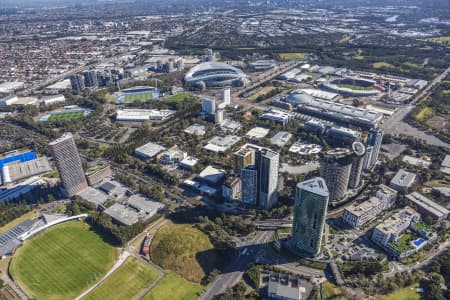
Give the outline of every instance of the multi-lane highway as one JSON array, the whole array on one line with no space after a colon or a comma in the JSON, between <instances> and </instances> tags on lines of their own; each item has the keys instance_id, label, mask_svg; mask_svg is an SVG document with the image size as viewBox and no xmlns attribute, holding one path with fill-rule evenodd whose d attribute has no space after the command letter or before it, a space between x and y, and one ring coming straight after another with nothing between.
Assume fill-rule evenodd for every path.
<instances>
[{"instance_id":1,"label":"multi-lane highway","mask_svg":"<svg viewBox=\"0 0 450 300\"><path fill-rule=\"evenodd\" d=\"M207 290L200 298L202 300L208 300L213 298L214 296L225 292L227 288L234 286L241 278L246 269L253 263L254 263L256 258L261 255L266 245L270 238L274 233L273 231L260 231L249 240L238 243L235 255L222 273L218 276L214 282L210 284Z\"/></svg>"},{"instance_id":2,"label":"multi-lane highway","mask_svg":"<svg viewBox=\"0 0 450 300\"><path fill-rule=\"evenodd\" d=\"M105 58L99 61L79 66L60 74L56 76L51 77L41 82L36 83L32 85L17 93L19 95L28 95L35 91L36 91L59 81L67 78L74 74L82 72L86 70L96 68L98 65L106 63L115 63L119 61L121 56L122 57L126 55L131 55L137 53L139 50L130 51L124 52L114 56Z\"/></svg>"},{"instance_id":3,"label":"multi-lane highway","mask_svg":"<svg viewBox=\"0 0 450 300\"><path fill-rule=\"evenodd\" d=\"M388 119L380 126L386 131L384 132L395 136L400 134L412 136L426 141L428 143L434 145L448 147L450 148L450 144L440 140L434 136L427 133L410 125L403 121L406 116L414 109L416 103L422 99L430 92L432 88L446 78L450 71L450 66L445 71L438 76L423 90L406 106L399 109Z\"/></svg>"}]
</instances>

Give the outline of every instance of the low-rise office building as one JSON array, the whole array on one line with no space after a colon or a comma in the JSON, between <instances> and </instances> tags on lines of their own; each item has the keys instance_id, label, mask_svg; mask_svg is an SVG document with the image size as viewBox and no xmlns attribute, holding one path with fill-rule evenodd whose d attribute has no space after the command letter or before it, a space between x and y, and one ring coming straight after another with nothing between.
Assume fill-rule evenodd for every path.
<instances>
[{"instance_id":1,"label":"low-rise office building","mask_svg":"<svg viewBox=\"0 0 450 300\"><path fill-rule=\"evenodd\" d=\"M173 147L157 155L157 159L161 164L170 165L177 164L184 160L187 156L187 153L181 150L176 146Z\"/></svg>"},{"instance_id":2,"label":"low-rise office building","mask_svg":"<svg viewBox=\"0 0 450 300\"><path fill-rule=\"evenodd\" d=\"M288 132L284 131L281 131L276 134L270 139L270 143L279 147L283 147L291 140L292 136L292 134Z\"/></svg>"},{"instance_id":3,"label":"low-rise office building","mask_svg":"<svg viewBox=\"0 0 450 300\"><path fill-rule=\"evenodd\" d=\"M423 246L425 241L421 239L413 242L400 239L400 235L414 223L420 221L420 214L410 207L406 207L399 211L380 224L375 227L372 233L371 240L381 247L393 257L398 258L407 256L413 253Z\"/></svg>"},{"instance_id":4,"label":"low-rise office building","mask_svg":"<svg viewBox=\"0 0 450 300\"><path fill-rule=\"evenodd\" d=\"M431 200L417 192L414 192L405 196L411 202L412 206L416 208L420 213L427 216L431 216L432 218L441 220L448 218L450 211L444 207Z\"/></svg>"},{"instance_id":5,"label":"low-rise office building","mask_svg":"<svg viewBox=\"0 0 450 300\"><path fill-rule=\"evenodd\" d=\"M199 159L191 156L189 156L187 157L181 161L179 166L183 168L188 170L192 170L197 164L199 161Z\"/></svg>"},{"instance_id":6,"label":"low-rise office building","mask_svg":"<svg viewBox=\"0 0 450 300\"><path fill-rule=\"evenodd\" d=\"M294 114L288 112L273 108L270 109L270 110L265 113L261 115L261 119L266 120L272 121L276 123L278 123L284 126L294 119Z\"/></svg>"},{"instance_id":7,"label":"low-rise office building","mask_svg":"<svg viewBox=\"0 0 450 300\"><path fill-rule=\"evenodd\" d=\"M400 169L393 178L390 183L390 187L397 191L402 192L404 192L415 183L416 178L416 174Z\"/></svg>"},{"instance_id":8,"label":"low-rise office building","mask_svg":"<svg viewBox=\"0 0 450 300\"><path fill-rule=\"evenodd\" d=\"M241 140L242 139L238 136L230 135L222 137L221 136L217 136L211 139L208 143L208 144L203 147L203 149L213 152L218 153L223 153L229 149Z\"/></svg>"},{"instance_id":9,"label":"low-rise office building","mask_svg":"<svg viewBox=\"0 0 450 300\"><path fill-rule=\"evenodd\" d=\"M397 191L383 184L382 184L377 188L379 188L377 192L376 193L376 197L382 200L384 204L384 208L382 209L386 209L392 206L392 205L395 201L398 193Z\"/></svg>"},{"instance_id":10,"label":"low-rise office building","mask_svg":"<svg viewBox=\"0 0 450 300\"><path fill-rule=\"evenodd\" d=\"M116 112L116 120L118 121L141 122L153 120L157 121L160 120L165 120L175 115L176 111L170 110L140 109L121 109Z\"/></svg>"},{"instance_id":11,"label":"low-rise office building","mask_svg":"<svg viewBox=\"0 0 450 300\"><path fill-rule=\"evenodd\" d=\"M148 143L135 149L135 154L141 158L146 159L152 159L156 157L159 153L167 149L166 147L159 145L155 143L150 142Z\"/></svg>"},{"instance_id":12,"label":"low-rise office building","mask_svg":"<svg viewBox=\"0 0 450 300\"><path fill-rule=\"evenodd\" d=\"M198 124L194 124L188 127L184 130L184 133L191 135L202 136L206 133L206 127L207 126Z\"/></svg>"},{"instance_id":13,"label":"low-rise office building","mask_svg":"<svg viewBox=\"0 0 450 300\"><path fill-rule=\"evenodd\" d=\"M356 228L362 225L375 218L384 208L384 202L376 197L371 197L371 198L361 203L355 203L345 208L342 217L343 220L352 227Z\"/></svg>"},{"instance_id":14,"label":"low-rise office building","mask_svg":"<svg viewBox=\"0 0 450 300\"><path fill-rule=\"evenodd\" d=\"M86 173L86 178L90 186L95 185L100 183L104 180L111 177L112 175L111 167L108 165L99 165L89 169Z\"/></svg>"},{"instance_id":15,"label":"low-rise office building","mask_svg":"<svg viewBox=\"0 0 450 300\"><path fill-rule=\"evenodd\" d=\"M225 172L224 170L220 170L211 166L207 166L198 176L200 178L204 181L212 184L216 184L225 176Z\"/></svg>"}]
</instances>

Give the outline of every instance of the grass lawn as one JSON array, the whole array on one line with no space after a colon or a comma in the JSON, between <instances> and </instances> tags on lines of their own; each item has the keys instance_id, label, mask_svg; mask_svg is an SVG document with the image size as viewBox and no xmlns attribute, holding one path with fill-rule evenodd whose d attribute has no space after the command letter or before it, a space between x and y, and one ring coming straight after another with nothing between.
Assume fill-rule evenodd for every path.
<instances>
[{"instance_id":1,"label":"grass lawn","mask_svg":"<svg viewBox=\"0 0 450 300\"><path fill-rule=\"evenodd\" d=\"M164 100L166 102L171 102L175 103L184 101L185 99L191 95L190 93L186 92L183 92L179 93L165 97Z\"/></svg>"},{"instance_id":2,"label":"grass lawn","mask_svg":"<svg viewBox=\"0 0 450 300\"><path fill-rule=\"evenodd\" d=\"M172 224L170 223L158 229L153 240L150 253L152 260L164 269L170 270L175 272L184 278L190 281L199 283L206 274L213 270L219 257L208 237L202 232L191 225L183 224Z\"/></svg>"},{"instance_id":3,"label":"grass lawn","mask_svg":"<svg viewBox=\"0 0 450 300\"><path fill-rule=\"evenodd\" d=\"M323 283L322 284L322 289L323 299L326 300L332 300L330 299L337 300L341 300L346 299L342 294L342 290L338 287L331 283L327 281Z\"/></svg>"},{"instance_id":4,"label":"grass lawn","mask_svg":"<svg viewBox=\"0 0 450 300\"><path fill-rule=\"evenodd\" d=\"M137 94L124 95L122 99L126 102L139 102L148 101L153 99L153 94L151 93L141 93Z\"/></svg>"},{"instance_id":5,"label":"grass lawn","mask_svg":"<svg viewBox=\"0 0 450 300\"><path fill-rule=\"evenodd\" d=\"M310 72L306 72L306 75L310 76L312 79L316 79L320 77L321 75L317 73Z\"/></svg>"},{"instance_id":6,"label":"grass lawn","mask_svg":"<svg viewBox=\"0 0 450 300\"><path fill-rule=\"evenodd\" d=\"M431 118L434 114L433 109L429 107L424 107L420 112L415 115L415 120L419 121L423 121L425 119Z\"/></svg>"},{"instance_id":7,"label":"grass lawn","mask_svg":"<svg viewBox=\"0 0 450 300\"><path fill-rule=\"evenodd\" d=\"M253 94L249 97L249 100L253 101L257 98L262 95L268 94L270 92L276 88L272 86L267 86L262 88Z\"/></svg>"},{"instance_id":8,"label":"grass lawn","mask_svg":"<svg viewBox=\"0 0 450 300\"><path fill-rule=\"evenodd\" d=\"M303 53L299 52L297 53L279 53L280 58L283 60L303 59L305 59L306 55L310 54L308 53Z\"/></svg>"},{"instance_id":9,"label":"grass lawn","mask_svg":"<svg viewBox=\"0 0 450 300\"><path fill-rule=\"evenodd\" d=\"M80 119L84 117L84 112L80 111L76 112L59 113L51 114L48 119L49 122L56 121L67 120Z\"/></svg>"},{"instance_id":10,"label":"grass lawn","mask_svg":"<svg viewBox=\"0 0 450 300\"><path fill-rule=\"evenodd\" d=\"M400 252L404 252L413 247L410 243L414 238L409 234L408 233L399 237L397 241L395 242L390 242L389 245L396 249Z\"/></svg>"},{"instance_id":11,"label":"grass lawn","mask_svg":"<svg viewBox=\"0 0 450 300\"><path fill-rule=\"evenodd\" d=\"M380 299L383 300L417 300L421 299L420 295L416 290L418 286L417 285L414 285L400 289L397 290L387 295L381 297Z\"/></svg>"},{"instance_id":12,"label":"grass lawn","mask_svg":"<svg viewBox=\"0 0 450 300\"><path fill-rule=\"evenodd\" d=\"M143 300L197 300L202 293L204 289L201 285L192 283L182 278L174 273L171 272L166 275L158 285L152 289L150 293Z\"/></svg>"},{"instance_id":13,"label":"grass lawn","mask_svg":"<svg viewBox=\"0 0 450 300\"><path fill-rule=\"evenodd\" d=\"M424 40L437 43L442 43L442 44L446 42L450 44L450 36L442 36L440 37L428 38Z\"/></svg>"},{"instance_id":14,"label":"grass lawn","mask_svg":"<svg viewBox=\"0 0 450 300\"><path fill-rule=\"evenodd\" d=\"M31 211L17 218L5 225L0 228L0 234L2 234L21 223L27 220L28 220L32 219L36 217L36 213L35 211Z\"/></svg>"},{"instance_id":15,"label":"grass lawn","mask_svg":"<svg viewBox=\"0 0 450 300\"><path fill-rule=\"evenodd\" d=\"M372 64L373 68L377 69L384 68L393 68L395 67L391 64L384 62L377 62Z\"/></svg>"},{"instance_id":16,"label":"grass lawn","mask_svg":"<svg viewBox=\"0 0 450 300\"><path fill-rule=\"evenodd\" d=\"M404 65L414 68L422 68L422 66L411 62L405 62Z\"/></svg>"},{"instance_id":17,"label":"grass lawn","mask_svg":"<svg viewBox=\"0 0 450 300\"><path fill-rule=\"evenodd\" d=\"M434 181L430 181L425 184L426 186L433 187L445 187L449 185L450 185L450 182L449 182L445 180L436 180Z\"/></svg>"},{"instance_id":18,"label":"grass lawn","mask_svg":"<svg viewBox=\"0 0 450 300\"><path fill-rule=\"evenodd\" d=\"M106 299L112 300L117 299L117 300L126 299L137 299L145 290L148 287L159 277L159 274L141 263L136 258L131 257L117 270L100 285L83 299L89 300L93 300L97 299L101 300Z\"/></svg>"},{"instance_id":19,"label":"grass lawn","mask_svg":"<svg viewBox=\"0 0 450 300\"><path fill-rule=\"evenodd\" d=\"M347 88L353 90L363 90L361 91L373 90L373 88L371 87L367 87L361 86L350 84L339 84L340 87Z\"/></svg>"},{"instance_id":20,"label":"grass lawn","mask_svg":"<svg viewBox=\"0 0 450 300\"><path fill-rule=\"evenodd\" d=\"M69 222L51 228L24 244L16 253L10 265L10 271L15 279L32 295L37 299L53 300L58 299L73 299L101 278L112 266L117 256L117 249L109 245L84 222Z\"/></svg>"}]
</instances>

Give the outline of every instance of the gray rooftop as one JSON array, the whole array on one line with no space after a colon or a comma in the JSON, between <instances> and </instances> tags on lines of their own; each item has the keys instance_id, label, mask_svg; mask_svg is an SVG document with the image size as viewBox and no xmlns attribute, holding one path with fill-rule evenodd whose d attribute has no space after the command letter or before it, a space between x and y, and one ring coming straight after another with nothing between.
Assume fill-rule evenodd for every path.
<instances>
[{"instance_id":1,"label":"gray rooftop","mask_svg":"<svg viewBox=\"0 0 450 300\"><path fill-rule=\"evenodd\" d=\"M288 132L284 131L280 131L270 139L270 141L271 143L280 147L282 147L292 138L292 134Z\"/></svg>"},{"instance_id":2,"label":"gray rooftop","mask_svg":"<svg viewBox=\"0 0 450 300\"><path fill-rule=\"evenodd\" d=\"M141 195L133 195L128 199L127 204L140 211L142 211L148 214L152 215L156 214L158 210L164 208L164 204L154 201L152 201L145 197Z\"/></svg>"},{"instance_id":3,"label":"gray rooftop","mask_svg":"<svg viewBox=\"0 0 450 300\"><path fill-rule=\"evenodd\" d=\"M326 197L327 197L329 196L329 192L324 179L320 177L315 177L315 178L305 181L302 182L297 184L297 187L303 190L316 194Z\"/></svg>"},{"instance_id":4,"label":"gray rooftop","mask_svg":"<svg viewBox=\"0 0 450 300\"><path fill-rule=\"evenodd\" d=\"M110 216L116 221L122 224L127 226L132 225L139 221L139 214L137 211L122 204L116 203L105 210L104 213Z\"/></svg>"},{"instance_id":5,"label":"gray rooftop","mask_svg":"<svg viewBox=\"0 0 450 300\"><path fill-rule=\"evenodd\" d=\"M396 174L392 180L391 179L391 184L393 184L402 187L408 187L412 185L414 183L416 176L414 173L409 172L402 169L400 169Z\"/></svg>"},{"instance_id":6,"label":"gray rooftop","mask_svg":"<svg viewBox=\"0 0 450 300\"><path fill-rule=\"evenodd\" d=\"M11 254L15 248L21 245L21 241L18 240L17 237L27 231L33 228L33 227L38 220L27 220L23 222L0 235L0 257Z\"/></svg>"},{"instance_id":7,"label":"gray rooftop","mask_svg":"<svg viewBox=\"0 0 450 300\"><path fill-rule=\"evenodd\" d=\"M100 190L92 188L93 187L88 187L76 194L85 200L89 202L93 203L98 206L103 204L103 203L107 201L108 195Z\"/></svg>"},{"instance_id":8,"label":"gray rooftop","mask_svg":"<svg viewBox=\"0 0 450 300\"><path fill-rule=\"evenodd\" d=\"M444 218L448 216L450 212L450 211L435 202L416 192L414 192L405 196L405 197L416 205L422 208L431 214L437 217L438 218Z\"/></svg>"}]
</instances>

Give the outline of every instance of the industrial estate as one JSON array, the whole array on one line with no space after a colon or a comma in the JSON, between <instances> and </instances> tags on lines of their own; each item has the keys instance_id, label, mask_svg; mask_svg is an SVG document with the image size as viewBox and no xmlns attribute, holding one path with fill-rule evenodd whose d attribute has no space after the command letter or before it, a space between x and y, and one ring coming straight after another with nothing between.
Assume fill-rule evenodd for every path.
<instances>
[{"instance_id":1,"label":"industrial estate","mask_svg":"<svg viewBox=\"0 0 450 300\"><path fill-rule=\"evenodd\" d=\"M278 299L289 300L318 299L450 300L450 9L448 1L312 1L111 1L29 0L22 3L5 0L0 3L0 299L118 299L177 300Z\"/></svg>"}]
</instances>

